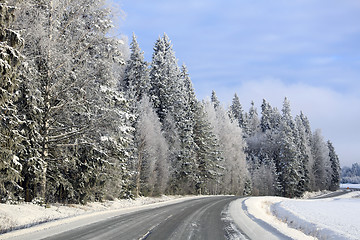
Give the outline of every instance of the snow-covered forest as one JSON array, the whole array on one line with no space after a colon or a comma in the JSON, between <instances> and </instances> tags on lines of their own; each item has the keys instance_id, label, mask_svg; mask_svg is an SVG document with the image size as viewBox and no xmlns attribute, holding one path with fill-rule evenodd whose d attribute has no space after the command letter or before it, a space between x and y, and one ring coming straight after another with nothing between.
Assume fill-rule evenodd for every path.
<instances>
[{"instance_id":1,"label":"snow-covered forest","mask_svg":"<svg viewBox=\"0 0 360 240\"><path fill-rule=\"evenodd\" d=\"M18 201L80 203L117 198L132 198L140 195L153 196L164 194L215 194L300 196L305 191L339 188L340 176L339 160L331 142L323 139L320 130L312 131L308 118L302 112L294 118L291 112L289 100L285 98L282 109L273 108L265 99L259 109L253 104L247 112L242 108L239 98L235 93L231 106L227 107L220 103L214 90L209 100L198 100L195 95L190 76L185 65L179 67L170 38L165 34L155 41L151 61L147 63L134 34L129 48L125 40L110 37L109 31L113 28L111 9L105 7L106 0L84 0L72 1L54 0L46 1L30 0L24 1L0 0L0 116L0 202Z\"/></svg>"},{"instance_id":2,"label":"snow-covered forest","mask_svg":"<svg viewBox=\"0 0 360 240\"><path fill-rule=\"evenodd\" d=\"M360 167L359 163L356 163L352 164L351 168L346 166L341 169L341 183L345 183L360 184Z\"/></svg>"}]
</instances>

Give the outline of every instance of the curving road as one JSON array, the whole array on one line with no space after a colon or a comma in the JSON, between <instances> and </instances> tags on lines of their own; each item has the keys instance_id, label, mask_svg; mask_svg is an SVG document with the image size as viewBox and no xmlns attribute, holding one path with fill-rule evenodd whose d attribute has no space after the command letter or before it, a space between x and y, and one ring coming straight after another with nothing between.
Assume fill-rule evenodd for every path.
<instances>
[{"instance_id":1,"label":"curving road","mask_svg":"<svg viewBox=\"0 0 360 240\"><path fill-rule=\"evenodd\" d=\"M154 239L158 240L163 239L202 239L206 240L233 239L245 239L236 228L228 216L227 209L229 203L237 198L229 196L214 196L194 199L154 208L140 210L129 213L119 215L100 221L78 227L68 231L63 231L59 233L45 237L38 231L35 236L27 235L26 239L74 239L78 240L93 239L137 239L145 239L149 240Z\"/></svg>"}]
</instances>

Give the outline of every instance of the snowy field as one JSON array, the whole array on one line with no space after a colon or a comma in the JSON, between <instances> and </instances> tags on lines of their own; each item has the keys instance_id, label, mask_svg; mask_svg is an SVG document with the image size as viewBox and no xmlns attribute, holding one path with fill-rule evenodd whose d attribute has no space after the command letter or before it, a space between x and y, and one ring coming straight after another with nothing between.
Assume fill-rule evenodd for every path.
<instances>
[{"instance_id":1,"label":"snowy field","mask_svg":"<svg viewBox=\"0 0 360 240\"><path fill-rule=\"evenodd\" d=\"M340 184L340 188L344 189L348 188L353 189L360 189L360 184L355 184L347 183L345 184Z\"/></svg>"},{"instance_id":2,"label":"snowy field","mask_svg":"<svg viewBox=\"0 0 360 240\"><path fill-rule=\"evenodd\" d=\"M238 200L238 203L231 210L236 219L239 214L239 208L245 209L245 213L249 217L246 224L251 225L250 221L256 222L259 225L263 225L264 221L268 230L273 233L268 236L267 239L274 239L279 238L279 233L288 236L294 239L360 239L360 223L359 219L360 213L360 192L349 192L348 194L333 198L323 199L289 199L278 197L253 197L242 200ZM248 231L254 231L250 227ZM243 224L239 222L238 225Z\"/></svg>"}]
</instances>

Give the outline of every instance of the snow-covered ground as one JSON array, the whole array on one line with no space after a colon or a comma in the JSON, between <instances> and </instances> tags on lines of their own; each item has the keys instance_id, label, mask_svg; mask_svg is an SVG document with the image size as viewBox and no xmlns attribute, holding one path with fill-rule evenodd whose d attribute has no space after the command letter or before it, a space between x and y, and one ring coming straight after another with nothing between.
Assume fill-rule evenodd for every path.
<instances>
[{"instance_id":1,"label":"snow-covered ground","mask_svg":"<svg viewBox=\"0 0 360 240\"><path fill-rule=\"evenodd\" d=\"M358 219L360 215L360 192L349 192L348 194L333 198L321 199L290 199L278 197L252 197L238 200L236 205L234 202L230 207L231 215L235 218L235 223L241 213L247 217L245 224L250 225L255 223L268 231L267 239L272 239L283 238L284 235L294 239L360 239L360 222ZM248 227L248 231L256 237L248 236L253 239L257 238L257 231L256 227ZM243 222L236 222L240 227Z\"/></svg>"},{"instance_id":2,"label":"snow-covered ground","mask_svg":"<svg viewBox=\"0 0 360 240\"><path fill-rule=\"evenodd\" d=\"M186 200L188 199L195 198L194 196L182 197L184 196L163 196L154 198L145 197L141 197L134 200L122 200L108 201L100 203L90 203L86 205L66 205L56 204L48 205L47 207L29 203L24 203L16 205L4 204L0 204L0 233L8 231L12 229L17 229L24 228L42 223L60 219L71 220L70 217L79 216L86 216L110 213L119 210L134 210L144 206L152 205L156 206L162 203L168 204Z\"/></svg>"},{"instance_id":3,"label":"snow-covered ground","mask_svg":"<svg viewBox=\"0 0 360 240\"><path fill-rule=\"evenodd\" d=\"M340 188L344 189L348 188L353 189L360 189L360 184L356 184L346 183L344 184L340 184Z\"/></svg>"}]
</instances>

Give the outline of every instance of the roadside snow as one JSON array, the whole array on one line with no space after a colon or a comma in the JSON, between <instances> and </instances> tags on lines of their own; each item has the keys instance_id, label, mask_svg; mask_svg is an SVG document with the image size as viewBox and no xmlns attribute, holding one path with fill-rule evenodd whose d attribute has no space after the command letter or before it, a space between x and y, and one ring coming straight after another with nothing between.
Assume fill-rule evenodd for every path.
<instances>
[{"instance_id":1,"label":"roadside snow","mask_svg":"<svg viewBox=\"0 0 360 240\"><path fill-rule=\"evenodd\" d=\"M282 239L284 235L294 239L360 239L360 221L357 220L360 215L360 192L350 192L339 197L323 199L290 199L278 197L252 197L238 200L230 206L230 213L233 218L235 223L252 239L261 239L261 236L266 237L271 236L271 239ZM245 230L242 227L244 220L239 221L240 214L243 219L247 218ZM259 226L266 230L268 233L260 233ZM310 193L308 196L313 197Z\"/></svg>"},{"instance_id":2,"label":"roadside snow","mask_svg":"<svg viewBox=\"0 0 360 240\"><path fill-rule=\"evenodd\" d=\"M171 196L162 196L154 198L144 197L137 198L134 200L120 200L92 203L85 205L74 205L76 204L69 205L53 204L46 207L29 203L24 203L16 205L4 204L0 204L0 234L12 230L25 228L42 223L61 219L65 219L66 221L70 221L71 217L82 215L88 215L109 212L113 212L117 210L132 209L136 209L142 206L158 203L170 203L187 200L195 197ZM1 240L3 236L0 236Z\"/></svg>"},{"instance_id":3,"label":"roadside snow","mask_svg":"<svg viewBox=\"0 0 360 240\"><path fill-rule=\"evenodd\" d=\"M317 198L315 197L323 196L327 194L332 193L332 191L324 190L320 191L314 192L305 192L302 196L301 198L304 199Z\"/></svg>"},{"instance_id":4,"label":"roadside snow","mask_svg":"<svg viewBox=\"0 0 360 240\"><path fill-rule=\"evenodd\" d=\"M306 235L302 232L298 230L289 227L285 222L281 221L272 214L270 209L271 205L280 202L284 200L284 198L276 197L251 197L247 198L239 199L231 203L229 207L230 215L239 228L252 240L273 239L296 239L300 240L315 239Z\"/></svg>"}]
</instances>

